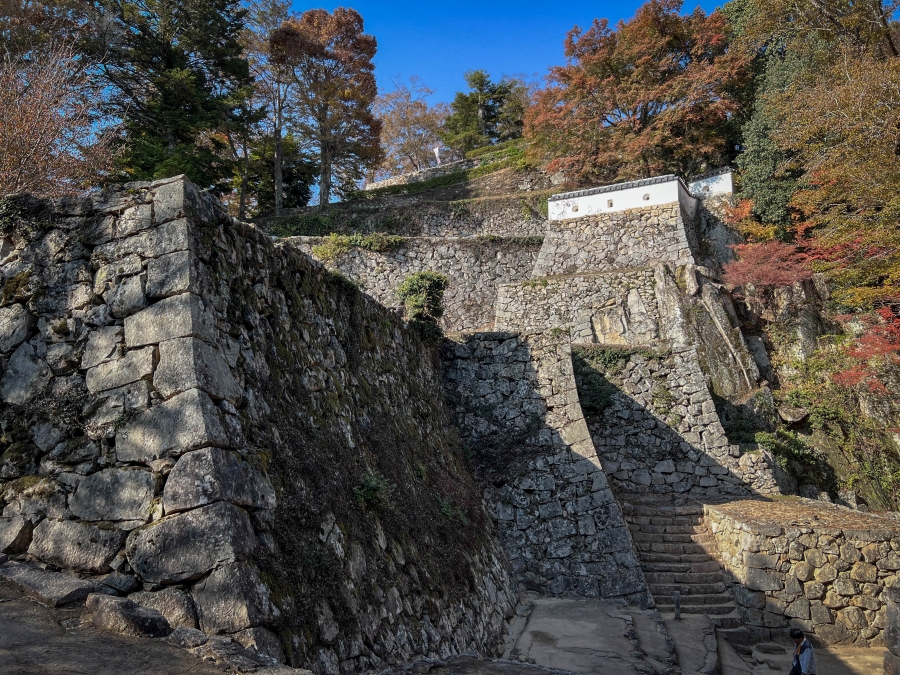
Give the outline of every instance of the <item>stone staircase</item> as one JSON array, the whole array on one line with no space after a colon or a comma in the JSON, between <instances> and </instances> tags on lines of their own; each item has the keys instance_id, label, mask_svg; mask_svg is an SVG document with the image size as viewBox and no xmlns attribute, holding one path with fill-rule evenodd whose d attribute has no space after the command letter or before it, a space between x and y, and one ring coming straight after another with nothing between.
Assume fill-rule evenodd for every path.
<instances>
[{"instance_id":1,"label":"stone staircase","mask_svg":"<svg viewBox=\"0 0 900 675\"><path fill-rule=\"evenodd\" d=\"M733 595L722 568L711 553L715 553L715 541L704 522L702 505L668 497L648 495L619 496L623 514L631 532L641 565L658 610L664 614L674 613L674 592L681 592L681 614L696 614L709 616L718 628L738 628L741 623Z\"/></svg>"}]
</instances>

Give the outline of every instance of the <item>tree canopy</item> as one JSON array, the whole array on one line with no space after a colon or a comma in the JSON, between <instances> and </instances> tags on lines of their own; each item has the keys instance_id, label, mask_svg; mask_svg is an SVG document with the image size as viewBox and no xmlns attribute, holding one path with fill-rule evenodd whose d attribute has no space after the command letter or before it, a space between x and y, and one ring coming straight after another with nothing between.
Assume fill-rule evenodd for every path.
<instances>
[{"instance_id":1,"label":"tree canopy","mask_svg":"<svg viewBox=\"0 0 900 675\"><path fill-rule=\"evenodd\" d=\"M465 73L465 80L471 91L456 93L443 127L441 137L447 146L461 153L497 142L521 137L525 111L528 106L528 91L523 82L514 78L505 78L495 84L485 70L473 70Z\"/></svg>"},{"instance_id":2,"label":"tree canopy","mask_svg":"<svg viewBox=\"0 0 900 675\"><path fill-rule=\"evenodd\" d=\"M285 67L296 85L291 103L295 115L294 130L315 145L319 170L319 202L322 209L327 206L333 194L342 194L355 188L356 182L381 162L382 152L379 144L381 123L374 114L373 107L377 92L372 60L377 50L377 40L364 32L363 19L354 9L337 8L333 13L318 9L305 12L298 18L288 20L271 35L272 61Z\"/></svg>"},{"instance_id":3,"label":"tree canopy","mask_svg":"<svg viewBox=\"0 0 900 675\"><path fill-rule=\"evenodd\" d=\"M683 17L681 0L652 0L639 8L634 18L611 28L606 20L597 20L586 30L575 27L564 42L567 65L551 69L549 86L540 92L526 119L526 136L532 140L534 152L551 161L549 170L564 169L571 178L586 181L626 180L673 172L687 175L728 163L734 156L734 129L730 121L741 109L740 90L750 76L748 55L729 48L727 20L719 11L707 16L700 8Z\"/></svg>"}]
</instances>

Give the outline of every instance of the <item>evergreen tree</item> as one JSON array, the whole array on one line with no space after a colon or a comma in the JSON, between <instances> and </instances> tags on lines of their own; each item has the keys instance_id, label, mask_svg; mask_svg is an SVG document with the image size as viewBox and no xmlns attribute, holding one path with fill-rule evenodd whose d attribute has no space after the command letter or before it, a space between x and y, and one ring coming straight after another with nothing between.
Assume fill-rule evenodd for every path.
<instances>
[{"instance_id":1,"label":"evergreen tree","mask_svg":"<svg viewBox=\"0 0 900 675\"><path fill-rule=\"evenodd\" d=\"M488 73L484 69L465 72L465 80L471 91L467 93L459 91L450 105L451 113L445 118L442 139L448 147L463 153L498 141L521 137L528 95L526 86L517 80L505 79L497 83L492 82Z\"/></svg>"},{"instance_id":2,"label":"evergreen tree","mask_svg":"<svg viewBox=\"0 0 900 675\"><path fill-rule=\"evenodd\" d=\"M89 39L87 49L102 59L104 78L114 91L109 111L122 120L128 141L121 166L127 179L152 179L183 173L200 186L224 190L233 176L233 161L226 157L225 139L215 134L248 113L242 103L249 99L248 90L252 83L239 39L244 13L237 0L95 0L97 32Z\"/></svg>"}]
</instances>

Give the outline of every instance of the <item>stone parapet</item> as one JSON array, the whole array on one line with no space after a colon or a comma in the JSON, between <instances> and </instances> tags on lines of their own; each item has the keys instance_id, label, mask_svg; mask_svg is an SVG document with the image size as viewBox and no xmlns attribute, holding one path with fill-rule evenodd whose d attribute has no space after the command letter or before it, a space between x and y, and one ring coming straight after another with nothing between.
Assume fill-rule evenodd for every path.
<instances>
[{"instance_id":1,"label":"stone parapet","mask_svg":"<svg viewBox=\"0 0 900 675\"><path fill-rule=\"evenodd\" d=\"M705 507L707 522L716 539L720 560L733 579L736 600L740 606L744 623L778 636L794 625L814 635L825 644L851 644L864 647L884 645L893 633L886 631L889 621L887 599L900 583L900 523L893 517L866 513L807 499L791 497L770 501L746 500Z\"/></svg>"}]
</instances>

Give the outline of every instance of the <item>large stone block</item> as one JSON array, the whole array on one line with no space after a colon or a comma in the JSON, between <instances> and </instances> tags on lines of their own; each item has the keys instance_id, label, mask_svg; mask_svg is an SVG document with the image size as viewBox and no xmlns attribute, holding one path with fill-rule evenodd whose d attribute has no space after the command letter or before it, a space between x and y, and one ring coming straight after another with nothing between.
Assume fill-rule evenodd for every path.
<instances>
[{"instance_id":1,"label":"large stone block","mask_svg":"<svg viewBox=\"0 0 900 675\"><path fill-rule=\"evenodd\" d=\"M142 413L131 422L119 430L116 436L116 456L119 461L132 462L148 462L169 456L177 456L191 449L214 446L228 447L231 443L222 423L219 411L206 393L192 388Z\"/></svg>"},{"instance_id":2,"label":"large stone block","mask_svg":"<svg viewBox=\"0 0 900 675\"><path fill-rule=\"evenodd\" d=\"M884 595L886 607L884 636L885 642L885 646L896 655L900 658L900 588L890 588L885 591Z\"/></svg>"},{"instance_id":3,"label":"large stone block","mask_svg":"<svg viewBox=\"0 0 900 675\"><path fill-rule=\"evenodd\" d=\"M155 610L139 606L130 599L102 594L92 594L87 597L86 610L93 612L92 619L93 625L99 629L131 636L156 638L168 636L173 630L163 615Z\"/></svg>"},{"instance_id":4,"label":"large stone block","mask_svg":"<svg viewBox=\"0 0 900 675\"><path fill-rule=\"evenodd\" d=\"M119 345L123 344L124 338L123 328L119 326L109 326L100 328L91 332L82 357L81 369L90 369L100 364L113 359L117 357Z\"/></svg>"},{"instance_id":5,"label":"large stone block","mask_svg":"<svg viewBox=\"0 0 900 675\"><path fill-rule=\"evenodd\" d=\"M242 506L267 509L275 508L275 492L266 476L252 467L235 452L214 448L208 448L187 453L180 458L168 476L163 495L163 506L166 513L182 511L218 501L225 501Z\"/></svg>"},{"instance_id":6,"label":"large stone block","mask_svg":"<svg viewBox=\"0 0 900 675\"><path fill-rule=\"evenodd\" d=\"M191 336L208 340L212 340L215 324L215 320L211 310L200 297L191 293L185 293L165 298L137 313L125 318L125 335L127 347L136 347L158 343L176 338Z\"/></svg>"},{"instance_id":7,"label":"large stone block","mask_svg":"<svg viewBox=\"0 0 900 675\"><path fill-rule=\"evenodd\" d=\"M201 628L207 633L233 633L265 623L271 618L271 613L268 588L261 581L255 569L246 563L237 562L223 566L195 585L192 590L197 605Z\"/></svg>"},{"instance_id":8,"label":"large stone block","mask_svg":"<svg viewBox=\"0 0 900 675\"><path fill-rule=\"evenodd\" d=\"M214 568L251 554L257 542L248 516L242 509L222 501L214 504L170 517L133 531L128 537L126 554L133 569L146 581L153 583L177 583L199 578Z\"/></svg>"},{"instance_id":9,"label":"large stone block","mask_svg":"<svg viewBox=\"0 0 900 675\"><path fill-rule=\"evenodd\" d=\"M131 255L138 255L145 258L156 258L173 252L188 250L196 243L197 239L195 228L189 220L182 218L126 238L108 242L99 246L94 250L93 257L98 262L118 261Z\"/></svg>"},{"instance_id":10,"label":"large stone block","mask_svg":"<svg viewBox=\"0 0 900 675\"><path fill-rule=\"evenodd\" d=\"M900 675L900 657L890 652L885 652L884 654L883 667L884 675Z\"/></svg>"},{"instance_id":11,"label":"large stone block","mask_svg":"<svg viewBox=\"0 0 900 675\"><path fill-rule=\"evenodd\" d=\"M71 510L80 519L90 521L114 521L125 520L146 522L150 517L150 504L156 491L156 480L149 471L126 468L114 468L104 470L86 477L80 482L76 491L69 504Z\"/></svg>"},{"instance_id":12,"label":"large stone block","mask_svg":"<svg viewBox=\"0 0 900 675\"><path fill-rule=\"evenodd\" d=\"M244 647L263 655L271 658L280 663L285 663L285 657L278 637L271 631L265 628L259 627L254 627L236 633L231 637Z\"/></svg>"},{"instance_id":13,"label":"large stone block","mask_svg":"<svg viewBox=\"0 0 900 675\"><path fill-rule=\"evenodd\" d=\"M154 376L154 386L166 398L193 388L201 389L216 399L227 399L236 400L240 395L240 390L222 354L202 340L191 337L170 340L160 343L160 364Z\"/></svg>"},{"instance_id":14,"label":"large stone block","mask_svg":"<svg viewBox=\"0 0 900 675\"><path fill-rule=\"evenodd\" d=\"M95 589L91 582L60 573L41 569L24 564L10 562L0 568L0 577L23 593L35 599L42 604L54 607L82 600Z\"/></svg>"},{"instance_id":15,"label":"large stone block","mask_svg":"<svg viewBox=\"0 0 900 675\"><path fill-rule=\"evenodd\" d=\"M15 304L0 308L0 352L8 352L28 338L35 324L33 316L20 304Z\"/></svg>"},{"instance_id":16,"label":"large stone block","mask_svg":"<svg viewBox=\"0 0 900 675\"><path fill-rule=\"evenodd\" d=\"M19 516L0 518L0 553L15 554L26 551L31 542L33 529L32 523L28 520Z\"/></svg>"},{"instance_id":17,"label":"large stone block","mask_svg":"<svg viewBox=\"0 0 900 675\"><path fill-rule=\"evenodd\" d=\"M156 610L164 616L173 628L184 627L194 629L198 627L195 605L189 594L179 588L166 588L153 592L140 592L129 594L129 599L144 607Z\"/></svg>"},{"instance_id":18,"label":"large stone block","mask_svg":"<svg viewBox=\"0 0 900 675\"><path fill-rule=\"evenodd\" d=\"M176 218L189 217L199 222L212 223L223 216L227 218L227 213L218 201L203 194L182 175L169 180L155 188L153 196L154 216L154 223L162 223Z\"/></svg>"},{"instance_id":19,"label":"large stone block","mask_svg":"<svg viewBox=\"0 0 900 675\"><path fill-rule=\"evenodd\" d=\"M148 263L147 270L148 275L146 290L147 295L152 298L167 297L187 292L199 294L209 282L208 273L204 264L191 251L179 251L152 260Z\"/></svg>"},{"instance_id":20,"label":"large stone block","mask_svg":"<svg viewBox=\"0 0 900 675\"><path fill-rule=\"evenodd\" d=\"M22 343L16 350L11 357L6 371L0 381L0 397L5 402L11 404L24 404L46 389L52 377L52 373L48 364L38 356L35 348L30 343Z\"/></svg>"},{"instance_id":21,"label":"large stone block","mask_svg":"<svg viewBox=\"0 0 900 675\"><path fill-rule=\"evenodd\" d=\"M765 591L771 591L780 590L783 585L781 581L773 575L767 573L760 569L753 568L749 568L744 571L744 583L750 590Z\"/></svg>"},{"instance_id":22,"label":"large stone block","mask_svg":"<svg viewBox=\"0 0 900 675\"><path fill-rule=\"evenodd\" d=\"M104 528L75 521L63 521L46 519L35 528L29 554L43 561L55 564L60 567L90 573L104 573L109 571L111 562L124 543L126 533L110 528Z\"/></svg>"},{"instance_id":23,"label":"large stone block","mask_svg":"<svg viewBox=\"0 0 900 675\"><path fill-rule=\"evenodd\" d=\"M88 370L86 374L85 383L88 390L93 393L119 388L131 383L148 378L153 374L155 358L155 348L151 346L140 349L129 350L122 358L105 362Z\"/></svg>"}]
</instances>

